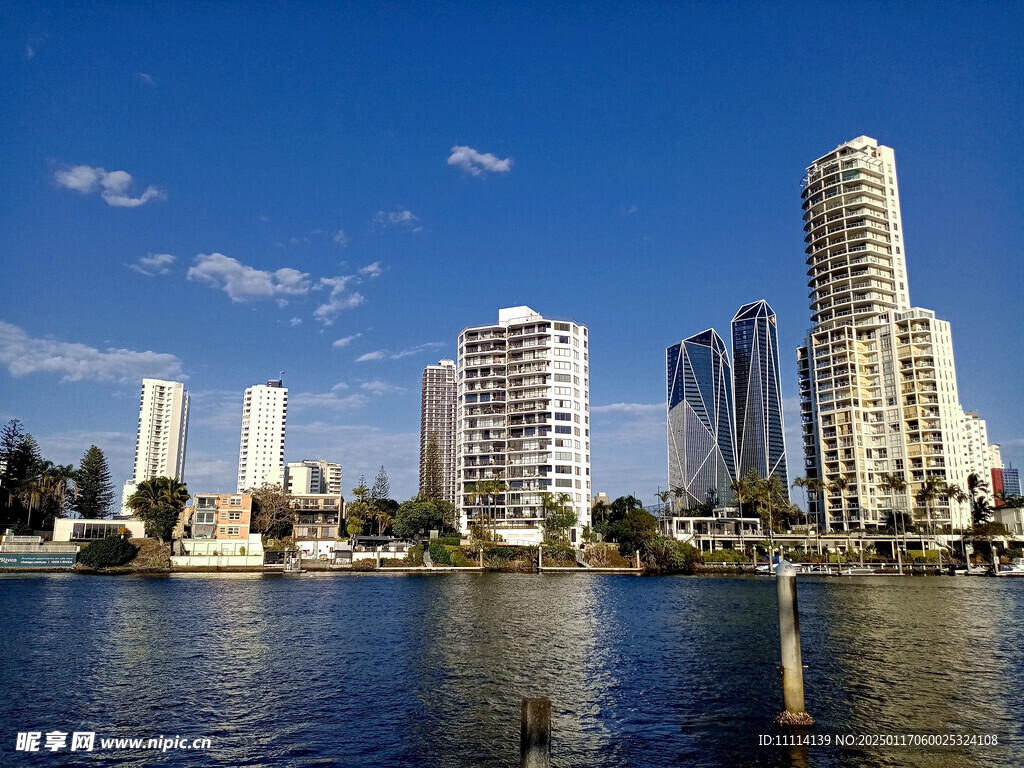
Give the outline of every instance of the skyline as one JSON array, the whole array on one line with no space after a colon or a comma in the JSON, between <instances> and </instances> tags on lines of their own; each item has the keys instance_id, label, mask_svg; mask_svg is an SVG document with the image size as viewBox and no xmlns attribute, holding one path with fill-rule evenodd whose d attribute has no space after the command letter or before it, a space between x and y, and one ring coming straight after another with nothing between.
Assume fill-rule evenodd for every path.
<instances>
[{"instance_id":1,"label":"skyline","mask_svg":"<svg viewBox=\"0 0 1024 768\"><path fill-rule=\"evenodd\" d=\"M425 366L455 355L460 329L489 322L498 308L526 304L544 315L567 313L593 333L591 387L593 493L636 493L647 501L666 483L664 348L709 327L725 328L739 306L763 298L777 311L789 457L800 456L796 351L809 327L799 180L812 160L862 133L896 150L913 303L951 322L962 404L987 420L990 439L1015 466L1024 460L1024 406L1013 397L1023 320L1014 313L1015 265L1024 233L1024 185L1011 168L1022 110L1021 9L902 6L878 20L844 19L845 46L819 71L821 30L830 10L811 6L783 20L769 8L593 9L585 20L554 10L435 10L290 9L68 9L45 5L13 9L0 41L11 106L0 117L5 137L0 217L8 292L0 321L0 419L20 418L50 459L76 464L91 442L104 448L117 486L131 475L141 378L183 380L192 397L186 474L192 491L230 490L235 483L243 390L283 374L289 397L286 462L319 457L343 465L345 492L385 464L397 499L414 495L418 478L420 379ZM520 275L541 275L528 290Z\"/></svg>"}]
</instances>

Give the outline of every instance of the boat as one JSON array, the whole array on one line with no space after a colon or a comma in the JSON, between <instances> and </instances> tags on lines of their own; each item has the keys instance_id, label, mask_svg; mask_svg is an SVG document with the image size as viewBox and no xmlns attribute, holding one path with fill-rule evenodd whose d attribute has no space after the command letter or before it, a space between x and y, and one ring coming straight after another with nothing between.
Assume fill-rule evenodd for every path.
<instances>
[{"instance_id":1,"label":"boat","mask_svg":"<svg viewBox=\"0 0 1024 768\"><path fill-rule=\"evenodd\" d=\"M1024 577L1024 558L1015 558L1009 566L998 566L998 570L995 571L994 575L1002 577Z\"/></svg>"}]
</instances>

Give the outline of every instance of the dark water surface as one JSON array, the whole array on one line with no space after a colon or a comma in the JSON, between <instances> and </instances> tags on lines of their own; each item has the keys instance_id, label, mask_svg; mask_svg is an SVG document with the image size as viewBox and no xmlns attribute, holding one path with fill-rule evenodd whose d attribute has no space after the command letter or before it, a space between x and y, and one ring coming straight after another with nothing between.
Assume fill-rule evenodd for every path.
<instances>
[{"instance_id":1,"label":"dark water surface","mask_svg":"<svg viewBox=\"0 0 1024 768\"><path fill-rule=\"evenodd\" d=\"M272 578L255 575L209 575L163 578L101 577L52 574L0 576L0 765L423 766L517 766L521 696L548 696L553 706L553 766L1024 766L1021 720L1024 712L1024 580L974 578L800 579L799 588L807 705L818 725L806 732L833 742L829 747L758 746L758 736L786 734L771 723L781 704L775 583L767 578L647 578L583 575L355 575ZM31 754L15 751L17 731L95 731L98 737L209 737L210 751L157 752L135 749ZM835 736L996 735L998 746L924 747L836 747Z\"/></svg>"}]
</instances>

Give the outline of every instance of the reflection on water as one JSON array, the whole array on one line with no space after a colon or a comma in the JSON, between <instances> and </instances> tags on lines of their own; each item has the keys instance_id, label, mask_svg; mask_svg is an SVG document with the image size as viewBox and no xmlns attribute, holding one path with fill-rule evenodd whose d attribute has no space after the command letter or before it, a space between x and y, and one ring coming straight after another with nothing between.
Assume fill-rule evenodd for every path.
<instances>
[{"instance_id":1,"label":"reflection on water","mask_svg":"<svg viewBox=\"0 0 1024 768\"><path fill-rule=\"evenodd\" d=\"M87 730L116 737L209 736L215 745L209 753L168 753L160 765L252 765L512 766L518 763L519 702L523 696L549 696L553 701L554 766L762 765L767 766L1009 766L1023 763L1019 715L1024 699L1024 661L1019 630L1024 613L1024 582L978 578L802 579L799 586L807 706L819 723L806 733L817 735L995 734L997 747L758 746L758 737L784 734L770 722L781 706L775 585L769 578L645 578L586 575L367 575L279 577L209 575L156 579L54 575L0 576L0 690L0 765L57 765L57 757L14 752L16 731ZM94 765L152 765L154 759L144 751L94 754Z\"/></svg>"}]
</instances>

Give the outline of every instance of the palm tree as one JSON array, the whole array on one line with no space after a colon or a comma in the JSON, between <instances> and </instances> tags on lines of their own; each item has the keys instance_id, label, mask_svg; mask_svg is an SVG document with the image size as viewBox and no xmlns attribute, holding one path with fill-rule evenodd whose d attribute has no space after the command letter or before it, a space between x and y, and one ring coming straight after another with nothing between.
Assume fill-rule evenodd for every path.
<instances>
[{"instance_id":1,"label":"palm tree","mask_svg":"<svg viewBox=\"0 0 1024 768\"><path fill-rule=\"evenodd\" d=\"M852 547L849 527L846 494L850 487L850 480L845 476L841 475L831 482L828 487L829 491L839 493L841 498L841 506L843 517L843 528L847 535L847 558Z\"/></svg>"},{"instance_id":2,"label":"palm tree","mask_svg":"<svg viewBox=\"0 0 1024 768\"><path fill-rule=\"evenodd\" d=\"M926 510L926 522L930 535L934 535L931 513L931 503L940 496L945 495L945 483L941 478L934 476L927 476L918 490L916 496L918 502L924 505Z\"/></svg>"}]
</instances>

